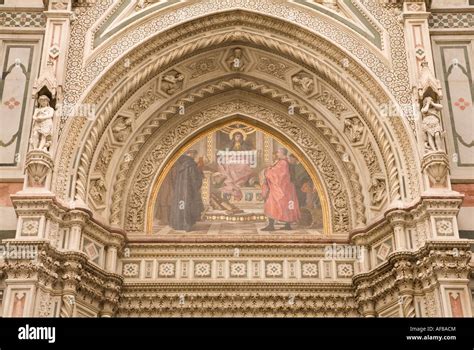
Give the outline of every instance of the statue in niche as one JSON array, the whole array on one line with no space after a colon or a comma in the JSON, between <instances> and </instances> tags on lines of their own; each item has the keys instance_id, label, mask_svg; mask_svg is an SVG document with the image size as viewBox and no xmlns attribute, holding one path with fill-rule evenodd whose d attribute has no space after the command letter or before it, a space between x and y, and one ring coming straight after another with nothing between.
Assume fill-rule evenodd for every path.
<instances>
[{"instance_id":1,"label":"statue in niche","mask_svg":"<svg viewBox=\"0 0 474 350\"><path fill-rule=\"evenodd\" d=\"M235 71L243 71L243 70L245 66L245 58L243 57L243 53L241 48L237 48L233 49L232 54L228 57L227 62L229 66L230 70Z\"/></svg>"},{"instance_id":2,"label":"statue in niche","mask_svg":"<svg viewBox=\"0 0 474 350\"><path fill-rule=\"evenodd\" d=\"M441 104L435 102L431 96L426 96L423 100L421 111L422 117L422 129L425 136L425 143L427 151L435 151L442 151L441 138L443 131L440 120L440 116L439 112L442 108Z\"/></svg>"},{"instance_id":3,"label":"statue in niche","mask_svg":"<svg viewBox=\"0 0 474 350\"><path fill-rule=\"evenodd\" d=\"M50 106L50 101L49 96L43 95L38 98L38 106L35 111L33 117L33 126L32 135L30 141L30 148L40 150L46 151L48 152L50 148L52 140L53 122L53 118L55 110Z\"/></svg>"}]
</instances>

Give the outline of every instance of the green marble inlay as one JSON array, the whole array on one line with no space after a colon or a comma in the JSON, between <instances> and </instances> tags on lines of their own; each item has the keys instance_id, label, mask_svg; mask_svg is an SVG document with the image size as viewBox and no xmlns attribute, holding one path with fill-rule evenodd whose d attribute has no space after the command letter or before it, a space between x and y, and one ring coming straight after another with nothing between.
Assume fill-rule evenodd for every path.
<instances>
[{"instance_id":1,"label":"green marble inlay","mask_svg":"<svg viewBox=\"0 0 474 350\"><path fill-rule=\"evenodd\" d=\"M5 239L10 239L15 238L16 232L15 230L0 230L0 242L1 242Z\"/></svg>"},{"instance_id":2,"label":"green marble inlay","mask_svg":"<svg viewBox=\"0 0 474 350\"><path fill-rule=\"evenodd\" d=\"M469 239L474 239L474 231L472 230L459 230L459 234L460 238Z\"/></svg>"},{"instance_id":3,"label":"green marble inlay","mask_svg":"<svg viewBox=\"0 0 474 350\"><path fill-rule=\"evenodd\" d=\"M451 63L448 67L446 60L446 55L445 51L458 49L461 50L464 56L465 67L459 63L456 63L457 67L461 70L466 77L467 82L466 86L471 86L470 92L472 101L474 101L474 86L471 77L471 70L468 50L467 46L451 46L446 46L440 47L442 64L444 81L445 81L446 96L454 140L455 151L458 155L459 159L457 165L459 167L472 167L474 163L463 162L459 149L459 143L463 144L465 147L469 148L474 146L474 142L468 143L464 141L462 137L458 132L456 122L454 117L455 113L453 109L453 102L451 96L450 83L449 85L450 76L455 64Z\"/></svg>"},{"instance_id":4,"label":"green marble inlay","mask_svg":"<svg viewBox=\"0 0 474 350\"><path fill-rule=\"evenodd\" d=\"M94 38L94 48L96 47L123 28L129 25L139 19L151 13L176 4L182 1L179 0L169 0L165 3L154 5L145 10L138 13L125 21L118 26L112 29L105 34L104 33L114 21L130 4L133 0L125 0L103 24L99 30L95 33Z\"/></svg>"},{"instance_id":5,"label":"green marble inlay","mask_svg":"<svg viewBox=\"0 0 474 350\"><path fill-rule=\"evenodd\" d=\"M11 48L25 48L30 49L27 68L22 62L20 66L26 78L25 83L25 87L23 93L23 99L21 103L21 107L20 118L17 132L8 140L0 140L0 147L7 147L16 141L15 150L15 154L19 154L21 143L21 137L25 116L25 112L28 101L32 66L32 60L34 52L34 46L26 45L12 45L7 45L6 52L4 58L4 66L0 81L0 101L4 100L5 96L3 96L6 79L16 65L12 64L9 68L7 66L10 55ZM5 163L0 163L0 166L18 166L18 160L15 155L11 162Z\"/></svg>"},{"instance_id":6,"label":"green marble inlay","mask_svg":"<svg viewBox=\"0 0 474 350\"><path fill-rule=\"evenodd\" d=\"M361 22L362 22L369 32L364 30L353 23L346 18L330 10L325 8L321 5L318 6L317 4L309 2L306 0L294 0L295 3L312 8L314 10L325 14L343 23L352 29L375 45L381 50L382 45L381 36L379 32L374 27L366 18L360 10L353 4L351 0L341 0Z\"/></svg>"},{"instance_id":7,"label":"green marble inlay","mask_svg":"<svg viewBox=\"0 0 474 350\"><path fill-rule=\"evenodd\" d=\"M330 10L304 0L294 0L295 3L305 6L334 18L352 29L359 34L364 37L379 48L382 46L381 37L380 33L374 27L364 16L362 12L353 4L351 0L342 0L344 3L359 20L363 23L367 30L362 29L344 17ZM107 30L115 20L130 4L134 0L124 0L115 10L113 14L106 20L98 31L94 34L94 47L98 46L113 35L125 27L137 20L151 13L174 5L180 2L180 0L169 0L165 3L154 5L145 10L140 12L133 16L132 16L116 27L107 32Z\"/></svg>"}]
</instances>

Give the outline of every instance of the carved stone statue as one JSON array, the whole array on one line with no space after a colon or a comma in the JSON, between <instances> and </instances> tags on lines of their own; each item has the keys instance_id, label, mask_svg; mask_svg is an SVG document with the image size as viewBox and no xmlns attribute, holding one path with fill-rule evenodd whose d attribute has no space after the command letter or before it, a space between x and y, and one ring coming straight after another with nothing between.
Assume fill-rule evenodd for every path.
<instances>
[{"instance_id":1,"label":"carved stone statue","mask_svg":"<svg viewBox=\"0 0 474 350\"><path fill-rule=\"evenodd\" d=\"M32 135L30 141L30 148L33 149L48 151L51 145L51 139L53 128L53 123L54 109L50 105L50 100L47 96L43 95L38 98L39 107L37 107L34 113L33 118L33 126Z\"/></svg>"},{"instance_id":2,"label":"carved stone statue","mask_svg":"<svg viewBox=\"0 0 474 350\"><path fill-rule=\"evenodd\" d=\"M432 97L428 96L423 99L423 105L421 109L422 119L422 129L426 139L426 147L428 151L438 151L442 150L441 141L441 137L443 133L442 127L441 125L439 112L442 108L442 105L433 101Z\"/></svg>"},{"instance_id":3,"label":"carved stone statue","mask_svg":"<svg viewBox=\"0 0 474 350\"><path fill-rule=\"evenodd\" d=\"M372 205L377 206L381 204L384 199L386 191L386 188L385 181L381 179L375 178L373 178L371 182L371 186L369 187L369 191L371 203Z\"/></svg>"},{"instance_id":4,"label":"carved stone statue","mask_svg":"<svg viewBox=\"0 0 474 350\"><path fill-rule=\"evenodd\" d=\"M243 70L245 66L245 59L243 55L242 49L238 48L235 48L232 53L228 58L227 60L227 64L229 65L230 70L237 71L243 71Z\"/></svg>"},{"instance_id":5,"label":"carved stone statue","mask_svg":"<svg viewBox=\"0 0 474 350\"><path fill-rule=\"evenodd\" d=\"M301 90L306 94L310 94L313 90L314 86L314 82L312 78L302 73L299 74L294 76L292 79L294 86L295 86Z\"/></svg>"},{"instance_id":6,"label":"carved stone statue","mask_svg":"<svg viewBox=\"0 0 474 350\"><path fill-rule=\"evenodd\" d=\"M362 138L364 129L364 125L357 117L353 117L353 118L346 119L344 122L344 132L351 142L359 142Z\"/></svg>"},{"instance_id":7,"label":"carved stone statue","mask_svg":"<svg viewBox=\"0 0 474 350\"><path fill-rule=\"evenodd\" d=\"M184 79L184 75L176 71L171 71L169 72L163 76L162 81L162 90L171 95L177 91L182 87Z\"/></svg>"},{"instance_id":8,"label":"carved stone statue","mask_svg":"<svg viewBox=\"0 0 474 350\"><path fill-rule=\"evenodd\" d=\"M100 179L93 180L91 183L90 195L93 200L98 204L103 204L105 201L105 195L107 190L103 179L99 178Z\"/></svg>"},{"instance_id":9,"label":"carved stone statue","mask_svg":"<svg viewBox=\"0 0 474 350\"><path fill-rule=\"evenodd\" d=\"M125 116L119 116L114 122L112 126L112 130L114 137L117 141L122 142L126 140L131 131L132 118Z\"/></svg>"}]
</instances>

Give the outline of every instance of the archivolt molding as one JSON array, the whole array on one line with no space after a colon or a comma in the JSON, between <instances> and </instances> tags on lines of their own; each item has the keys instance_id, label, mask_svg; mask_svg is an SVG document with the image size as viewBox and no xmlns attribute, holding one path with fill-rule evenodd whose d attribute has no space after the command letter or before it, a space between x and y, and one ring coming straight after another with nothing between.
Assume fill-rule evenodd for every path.
<instances>
[{"instance_id":1,"label":"archivolt molding","mask_svg":"<svg viewBox=\"0 0 474 350\"><path fill-rule=\"evenodd\" d=\"M319 144L309 130L302 127L286 116L272 111L248 101L230 100L211 107L207 109L202 109L197 113L189 113L189 116L180 116L174 125L168 125L159 129L158 134L153 137L151 143L146 152L141 152L142 159L136 161L135 171L126 178L133 178L127 187L128 198L126 203L121 205L114 204L113 210L118 211L125 215L123 224L129 232L143 232L146 219L146 215L151 188L163 166L190 136L204 130L213 123L231 120L236 114L249 117L285 136L306 155L320 174L323 184L327 186L332 206L336 208L332 213L332 231L336 233L345 233L351 228L353 220L350 216L349 203L357 207L362 205L360 210L364 210L363 203L352 201L348 194L348 183L344 183L344 178L350 181L352 177L342 175L341 170L334 161ZM358 192L361 187L357 182ZM356 193L355 198L362 195Z\"/></svg>"},{"instance_id":2,"label":"archivolt molding","mask_svg":"<svg viewBox=\"0 0 474 350\"><path fill-rule=\"evenodd\" d=\"M201 0L191 0L184 3L178 0L169 0L165 2L153 1L146 1L132 9L123 7L123 2L132 0L122 0L112 5L102 17L88 32L88 37L86 41L86 57L93 59L104 50L121 41L124 35L113 35L119 33L123 33L125 29L132 34L137 32L146 35L151 34L144 29L153 26L153 32L157 32L167 24L171 25L178 20L190 20L200 16L202 11L209 10L209 2ZM364 5L355 0L335 0L331 3L317 2L310 0L298 0L288 3L262 0L256 3L241 0L238 4L230 3L232 7L238 6L243 9L280 17L296 22L309 28L317 22L322 23L317 27L320 31L322 26L338 29L346 33L350 32L349 28L360 34L367 34L366 39L382 50L386 47L384 37L386 33L382 24L377 22L369 13ZM229 4L224 3L217 4L223 8L217 9L213 2L211 10L218 11L229 9ZM306 15L311 15L313 22L308 23L299 21ZM127 38L133 43L137 35ZM199 2L199 6L193 6L193 2ZM158 16L162 22L155 23ZM277 6L274 10L271 6ZM97 48L97 52L92 52ZM88 54L92 53L93 57Z\"/></svg>"},{"instance_id":3,"label":"archivolt molding","mask_svg":"<svg viewBox=\"0 0 474 350\"><path fill-rule=\"evenodd\" d=\"M84 127L87 123L87 118L85 117L77 116L70 119L68 128L66 134L67 132L68 137L62 138L60 146L57 151L60 152L53 176L52 190L58 195L58 197L64 200L68 198L69 194L69 186L71 186L70 179L70 173L72 164L77 148L80 143L80 137L83 132L85 132Z\"/></svg>"},{"instance_id":4,"label":"archivolt molding","mask_svg":"<svg viewBox=\"0 0 474 350\"><path fill-rule=\"evenodd\" d=\"M163 122L176 115L181 105L188 110L191 104L208 97L215 96L224 91L235 89L245 90L265 96L285 107L293 106L295 110L294 120L298 120L302 117L314 128L319 131L321 138L325 138L332 149L338 155L337 162L348 171L351 180L351 187L355 192L354 200L356 204L356 220L358 224L363 224L366 220L363 197L361 193L362 187L359 181L359 174L361 170L349 159L345 162L340 162L348 152L350 147L342 145L339 134L330 127L308 106L281 90L269 84L244 76L230 76L211 84L202 86L187 92L168 105L163 105L155 116L148 119L134 137L134 141L125 149L121 151L121 161L114 181L110 221L115 224L120 223L119 214L122 208L122 195L126 181L131 178L129 170L139 151L143 151L142 147L151 137L156 129L163 126ZM147 96L150 89L147 85L145 94ZM373 154L376 163L378 164L378 156Z\"/></svg>"},{"instance_id":5,"label":"archivolt molding","mask_svg":"<svg viewBox=\"0 0 474 350\"><path fill-rule=\"evenodd\" d=\"M391 198L396 199L400 198L395 159L389 142L384 135L385 132L380 125L376 114L359 92L353 88L347 80L339 74L333 71L325 64L314 58L309 57L305 54L301 52L295 52L294 49L284 45L287 49L315 71L325 80L335 86L352 102L357 110L368 119L368 124L380 145L382 149L387 168L392 169L389 174L389 182L391 190ZM148 67L139 72L120 89L114 95L110 104L106 105L98 117L96 123L89 136L81 156L81 163L78 169L78 173L79 179L77 187L77 198L84 198L84 180L86 176L91 156L95 150L98 140L102 134L105 126L110 122L110 118L116 113L123 103L124 99L136 90L137 86L143 84L148 77L156 72L161 64L163 59L159 59L153 66L153 68ZM243 33L233 32L218 35L219 43L222 40L239 41L244 40L255 41L256 36L249 33ZM268 44L266 38L262 38L261 45ZM197 48L193 46L188 52L194 52ZM201 40L208 41L209 37ZM169 55L166 59L168 62Z\"/></svg>"},{"instance_id":6,"label":"archivolt molding","mask_svg":"<svg viewBox=\"0 0 474 350\"><path fill-rule=\"evenodd\" d=\"M123 59L117 62L99 77L91 77L90 82L98 82L88 87L83 85L88 80L77 81L78 75L77 67L83 65L79 62L74 62L73 68L74 74L69 78L76 83L66 97L69 103L79 100L79 96L73 98L72 94L78 95L78 86L83 86L83 101L100 101L107 93L111 86L115 86L127 75L134 70L140 71L159 51L164 51L169 47L174 47L178 43L189 43L196 37L203 38L192 43L195 47L189 49L201 49L210 43L209 39L213 33L223 33L224 29L231 28L233 33L237 28L248 31L253 28L255 36L271 39L278 36L281 43L297 43L312 50L319 57L323 57L332 62L341 70L354 77L369 91L373 91L376 96L384 96L385 94L378 84L355 60L338 48L332 43L297 27L290 23L256 14L237 10L232 12L210 15L203 19L191 21L183 24L179 27L165 32L143 43L128 54L124 54ZM88 67L97 74L105 68L101 62L100 67ZM272 36L263 34L271 31ZM188 52L187 48L182 45L182 49ZM344 69L344 63L350 70ZM70 57L73 62L77 57ZM114 51L120 51L119 47Z\"/></svg>"},{"instance_id":7,"label":"archivolt molding","mask_svg":"<svg viewBox=\"0 0 474 350\"><path fill-rule=\"evenodd\" d=\"M376 25L384 29L390 49L391 61L387 60L384 53L345 26L335 25L325 16L301 7L292 8L294 4L275 3L270 1L260 1L256 2L244 0L239 3L240 10L232 9L235 5L224 2L207 1L189 5L189 7L173 11L167 14L158 13L149 20L131 22L127 29L117 34L95 53L89 61L82 61L85 54L84 47L91 45L85 42L95 21L97 23L99 16L108 10L109 4L103 3L97 4L91 9L84 9L78 12L72 28L75 35L72 45L78 61L70 67L76 73L70 76L74 79L71 86L85 84L84 88L89 84L124 54L133 50L148 58L142 47L136 50L141 41L155 40L153 36L165 37L168 29L183 23L187 18L195 18L188 22L209 22L213 12L226 11L232 15L220 14L228 17L226 22L235 21L235 14L246 13L246 16L252 16L255 25L265 21L272 22L271 28L284 34L290 40L299 39L300 35L293 36L294 31L306 32L306 36L312 36L311 42L325 50L320 41L330 41L345 49L348 56L355 56L369 69L386 82L387 86L393 86L395 94L404 92L408 83L408 74L405 67L406 59L403 37L403 27L391 12L376 1L367 1L357 7L372 14L364 16L371 21L380 22ZM70 104L79 100L80 91L74 91L68 95ZM393 74L391 64L397 65L397 72L403 68L403 76ZM297 29L295 25L288 23L297 23L302 29ZM77 67L84 67L80 72ZM405 104L409 100L405 97ZM198 16L206 16L204 19Z\"/></svg>"},{"instance_id":8,"label":"archivolt molding","mask_svg":"<svg viewBox=\"0 0 474 350\"><path fill-rule=\"evenodd\" d=\"M403 164L403 168L398 175L405 184L404 188L401 192L402 196L410 200L416 199L421 194L420 190L421 184L420 175L421 161L416 152L416 145L409 136L407 126L402 119L396 116L390 116L388 122L391 126L391 128L394 132L396 137L399 151L397 155L401 160L399 161Z\"/></svg>"},{"instance_id":9,"label":"archivolt molding","mask_svg":"<svg viewBox=\"0 0 474 350\"><path fill-rule=\"evenodd\" d=\"M77 170L77 181L75 185L76 199L86 200L85 196L88 176L91 169L91 161L106 128L113 119L117 112L136 91L158 74L177 62L187 58L193 53L201 53L204 48L209 49L240 43L259 47L267 51L278 52L284 57L304 66L309 71L316 74L345 97L365 120L368 128L375 139L382 154L384 163L382 168L387 169L387 178L390 195L389 201L400 199L399 169L406 168L406 174L411 180L407 198L412 197L416 194L419 175L413 165L409 166L397 163L394 150L386 134L387 122L381 122L369 99L375 104L390 101L379 85L367 75L365 80L370 85L365 85L366 91L365 96L352 85L355 77L347 71L337 71L326 63L312 56L305 51L282 42L272 37L268 37L246 30L224 32L199 39L181 46L165 54L145 67L141 67L139 71L128 71L132 78L124 81L107 102L102 104L97 118L87 135L84 147L79 151L80 157ZM56 188L61 199L67 197L67 183L69 179L68 171L56 171ZM411 137L404 122L397 124L401 132L397 132L397 136L402 135L400 143L408 158L415 158L411 156L410 141ZM74 118L68 129L77 134L69 137L63 138L63 142L69 142L72 146L71 139L76 138L81 126L80 118ZM70 167L74 155L71 150L64 149L61 154L59 163L62 169L67 163ZM112 73L96 86L106 86L110 90L113 83L118 79L116 75ZM364 71L355 62L349 61L356 75ZM96 101L100 100L100 93L92 92L89 96ZM332 51L338 51L333 46ZM377 93L377 99L372 95Z\"/></svg>"}]
</instances>

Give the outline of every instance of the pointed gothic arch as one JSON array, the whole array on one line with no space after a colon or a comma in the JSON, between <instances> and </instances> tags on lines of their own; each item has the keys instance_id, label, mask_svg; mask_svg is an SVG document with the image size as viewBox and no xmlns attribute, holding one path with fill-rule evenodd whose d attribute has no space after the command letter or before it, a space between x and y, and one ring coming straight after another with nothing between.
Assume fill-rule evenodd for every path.
<instances>
[{"instance_id":1,"label":"pointed gothic arch","mask_svg":"<svg viewBox=\"0 0 474 350\"><path fill-rule=\"evenodd\" d=\"M365 122L370 134L374 137L375 145L382 158L382 169L390 191L389 201L413 197L419 190L419 175L415 170L416 158L409 146L414 142L405 122L400 117L392 117L385 121L379 114L380 103L389 103L394 99L355 61L350 61L354 68L348 78L342 78L340 73L318 58L322 51L315 56L298 48L289 46L271 37L262 37L258 32L252 31L252 19L258 18L260 26L268 25L275 20L241 11L235 11L213 16L208 23L193 22L182 24L183 28L193 26L227 26L220 21L231 16L251 27L238 31L226 32L221 29L218 34L198 39L193 43L185 44L171 53L166 53L160 58L149 61L136 72L131 69L126 78L120 81L113 96L108 97L103 95L104 82L109 86L123 69L119 63L113 67L95 84L84 101L99 101L98 117L91 126L79 118L74 118L66 127L66 133L74 132L62 142L77 142L82 134L81 139L85 139L85 145L75 157L70 147L65 147L56 180L56 187L62 195L67 197L67 171L63 168L69 163L77 177L73 181L75 198L85 201L91 168L91 163L107 128L120 110L139 89L156 77L170 71L173 62L178 64L193 55L202 54L203 50L218 50L219 46L224 48L237 43L243 47L255 47L267 53L297 65L299 70L307 71L322 79L344 99ZM300 32L304 39L309 39L310 34L295 26L277 21L279 30L283 27L290 29L292 33ZM394 142L402 144L407 151L403 157L395 157L393 152ZM341 57L342 51L334 47L324 55L333 55L332 59ZM358 227L368 221L364 213L359 213ZM145 52L155 46L154 42L141 45ZM319 37L311 36L326 45L330 43ZM289 91L287 86L283 86L279 83L285 94ZM316 50L315 45L306 41L312 50ZM400 181L402 174L407 175L405 181ZM76 158L75 164L66 159ZM186 103L193 101L197 96L193 96ZM170 96L168 101L172 102L175 96ZM155 43L161 42L163 47L164 38ZM121 224L117 221L111 222L115 224ZM186 86L184 90L191 91ZM115 192L111 198L115 198ZM365 91L364 96L361 89Z\"/></svg>"},{"instance_id":2,"label":"pointed gothic arch","mask_svg":"<svg viewBox=\"0 0 474 350\"><path fill-rule=\"evenodd\" d=\"M330 212L329 208L330 204L324 189L317 170L313 167L312 162L308 159L304 152L300 150L295 142L280 132L274 127L254 117L253 118L243 113L237 113L225 115L219 120L214 122L210 125L192 133L189 138L181 139L179 144L164 166L159 170L152 182L151 190L146 208L146 220L145 225L147 234L152 232L153 215L159 190L165 178L176 161L176 159L180 156L197 141L216 131L221 129L228 125L235 123L241 123L252 127L252 128L272 137L287 148L291 153L295 154L310 176L316 189L321 205L323 216L323 232L328 235L331 231Z\"/></svg>"},{"instance_id":3,"label":"pointed gothic arch","mask_svg":"<svg viewBox=\"0 0 474 350\"><path fill-rule=\"evenodd\" d=\"M24 316L307 316L471 316L471 303L468 282L471 271L469 241L460 239L457 216L463 197L451 189L448 154L440 147L425 149L423 145L427 121L439 132L444 116L438 111L442 87L434 75L430 43L429 4L425 1L369 1L343 0L318 2L308 0L172 1L71 1L45 1L47 19L43 38L37 22L38 33L19 40L44 42L39 62L39 79L57 91L57 116L51 148L27 150L23 190L11 196L17 219L15 246L40 249L35 259L7 260L0 268L0 281L4 289L3 316L13 316L17 291L26 297ZM298 221L291 232L261 232L267 216L252 217L263 205L251 207L250 224L228 223L227 217L204 223L193 233L173 232L163 225L150 235L150 215L160 180L183 148L212 129L237 121L244 122L280 139L273 146L289 145L305 161L325 200L326 232L310 232ZM422 120L414 119L424 95L433 95L421 111ZM248 182L246 193L262 191ZM60 114L60 108L73 107L73 114ZM216 150L200 142L199 150ZM219 140L230 138L224 131ZM43 15L39 7L33 16ZM7 55L10 65L16 57ZM30 127L42 129L35 121Z\"/></svg>"}]
</instances>

